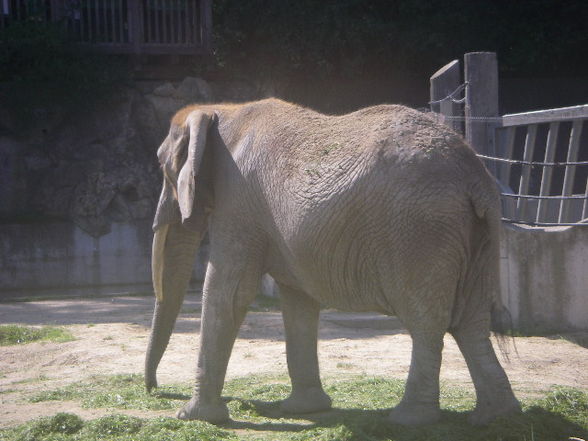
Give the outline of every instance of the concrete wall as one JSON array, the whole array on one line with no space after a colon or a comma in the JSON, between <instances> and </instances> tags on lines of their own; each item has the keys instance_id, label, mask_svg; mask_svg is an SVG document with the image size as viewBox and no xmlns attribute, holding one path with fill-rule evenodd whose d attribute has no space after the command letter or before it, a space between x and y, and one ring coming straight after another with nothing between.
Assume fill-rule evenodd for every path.
<instances>
[{"instance_id":1,"label":"concrete wall","mask_svg":"<svg viewBox=\"0 0 588 441\"><path fill-rule=\"evenodd\" d=\"M150 255L152 234L149 220L132 223L114 223L111 232L99 238L93 238L71 223L3 225L0 231L0 299L20 295L42 295L50 291L60 295L64 292L92 294L99 292L140 292L151 291ZM511 312L515 326L521 330L538 331L561 331L571 329L588 329L588 227L567 227L543 229L504 226L502 249L502 299ZM207 248L205 244L196 260L195 280L202 280L205 269ZM267 277L264 283L266 294L275 294L271 278Z\"/></svg>"},{"instance_id":2,"label":"concrete wall","mask_svg":"<svg viewBox=\"0 0 588 441\"><path fill-rule=\"evenodd\" d=\"M138 221L133 223L113 223L111 232L98 238L92 237L72 223L62 222L43 224L14 224L2 225L0 236L0 299L20 295L38 295L48 291L54 291L56 295L65 290L90 294L101 291L108 292L138 292L151 291L151 276L150 259L152 234L150 221ZM206 257L206 246L204 246L197 260L195 279L202 279Z\"/></svg>"},{"instance_id":3,"label":"concrete wall","mask_svg":"<svg viewBox=\"0 0 588 441\"><path fill-rule=\"evenodd\" d=\"M510 311L516 328L525 331L534 331L545 332L578 329L588 329L588 227L559 227L543 228L521 227L505 225L503 229L502 254L502 289L503 301Z\"/></svg>"}]
</instances>

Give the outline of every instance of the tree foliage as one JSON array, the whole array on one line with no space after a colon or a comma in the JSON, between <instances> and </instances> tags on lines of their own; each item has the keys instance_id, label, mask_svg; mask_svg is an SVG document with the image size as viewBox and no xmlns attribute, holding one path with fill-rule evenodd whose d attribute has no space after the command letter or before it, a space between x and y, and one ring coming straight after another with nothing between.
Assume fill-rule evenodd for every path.
<instances>
[{"instance_id":1,"label":"tree foliage","mask_svg":"<svg viewBox=\"0 0 588 441\"><path fill-rule=\"evenodd\" d=\"M588 2L584 0L520 0L279 0L215 0L213 5L217 63L220 68L260 77L318 76L324 78L338 77L351 78L363 75L378 76L393 71L428 75L445 63L470 51L488 50L498 52L502 73L512 76L561 76L586 74L588 70Z\"/></svg>"}]
</instances>

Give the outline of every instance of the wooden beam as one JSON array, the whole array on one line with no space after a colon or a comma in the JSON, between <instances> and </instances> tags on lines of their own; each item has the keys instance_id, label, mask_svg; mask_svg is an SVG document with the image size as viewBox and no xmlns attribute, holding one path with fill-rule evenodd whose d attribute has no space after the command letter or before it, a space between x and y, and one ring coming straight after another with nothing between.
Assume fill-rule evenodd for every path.
<instances>
[{"instance_id":1,"label":"wooden beam","mask_svg":"<svg viewBox=\"0 0 588 441\"><path fill-rule=\"evenodd\" d=\"M547 138L544 162L551 163L555 161L555 157L560 124L559 122L552 122L549 126L549 130ZM543 166L542 179L541 178L540 196L550 196L552 179L554 168L550 166ZM539 199L536 220L538 222L553 221L552 219L548 219L548 208L550 205L550 201ZM513 127L508 130L515 130L515 128Z\"/></svg>"},{"instance_id":2,"label":"wooden beam","mask_svg":"<svg viewBox=\"0 0 588 441\"><path fill-rule=\"evenodd\" d=\"M460 116L460 105L456 103L448 96L456 90L461 85L461 68L459 60L453 60L433 74L430 79L430 98L431 102L430 106L432 111L442 114L442 122L459 133L463 133L461 121L451 118Z\"/></svg>"},{"instance_id":3,"label":"wooden beam","mask_svg":"<svg viewBox=\"0 0 588 441\"><path fill-rule=\"evenodd\" d=\"M533 160L534 151L536 142L536 138L538 126L534 124L528 126L524 149L523 160L529 162ZM521 166L522 168L520 182L518 192L519 195L529 195L529 191L532 166L525 164ZM517 212L518 220L524 221L528 221L527 216L528 200L520 197L517 203Z\"/></svg>"},{"instance_id":4,"label":"wooden beam","mask_svg":"<svg viewBox=\"0 0 588 441\"><path fill-rule=\"evenodd\" d=\"M479 153L495 157L494 131L497 124L490 121L498 116L498 67L496 53L492 52L474 52L465 54L465 81L467 85L465 107L465 136L468 143Z\"/></svg>"},{"instance_id":5,"label":"wooden beam","mask_svg":"<svg viewBox=\"0 0 588 441\"><path fill-rule=\"evenodd\" d=\"M502 126L505 127L510 126L531 124L550 123L555 120L563 121L564 120L571 120L580 118L584 118L588 119L588 105L581 105L577 106L529 112L513 114L507 114L502 117Z\"/></svg>"},{"instance_id":6,"label":"wooden beam","mask_svg":"<svg viewBox=\"0 0 588 441\"><path fill-rule=\"evenodd\" d=\"M566 162L573 162L577 161L579 152L581 132L582 132L583 120L574 120L571 131ZM565 172L562 193L563 196L568 196L572 195L573 191L576 168L576 165L567 165ZM560 209L558 222L570 222L568 214L570 206L570 200L563 200Z\"/></svg>"}]
</instances>

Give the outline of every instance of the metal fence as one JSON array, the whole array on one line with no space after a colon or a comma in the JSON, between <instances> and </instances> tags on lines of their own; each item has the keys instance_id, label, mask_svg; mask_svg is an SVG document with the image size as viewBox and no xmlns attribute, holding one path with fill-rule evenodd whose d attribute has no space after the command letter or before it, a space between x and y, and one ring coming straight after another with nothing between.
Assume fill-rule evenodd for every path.
<instances>
[{"instance_id":1,"label":"metal fence","mask_svg":"<svg viewBox=\"0 0 588 441\"><path fill-rule=\"evenodd\" d=\"M431 79L431 109L439 115L438 119L459 132L465 127L466 138L485 162L490 172L495 175L502 195L503 221L537 226L581 225L588 226L588 105L497 116L497 70L494 80L478 80L471 75L488 75L488 65L481 69L470 66L468 79L468 67L466 63L466 82L460 83L459 62L453 61L436 73ZM495 88L489 91L472 90L475 87L482 87L495 82ZM488 102L494 102L494 107L489 109ZM491 57L483 57L486 64Z\"/></svg>"},{"instance_id":2,"label":"metal fence","mask_svg":"<svg viewBox=\"0 0 588 441\"><path fill-rule=\"evenodd\" d=\"M159 54L186 54L209 53L211 45L211 0L0 0L0 29L9 27L13 23L22 21L57 22L63 25L69 37L76 41L110 53Z\"/></svg>"},{"instance_id":3,"label":"metal fence","mask_svg":"<svg viewBox=\"0 0 588 441\"><path fill-rule=\"evenodd\" d=\"M478 155L490 164L502 186L503 204L503 215L507 221L543 226L556 225L575 225L588 218L588 105L509 115L503 115L501 125L496 128L497 156Z\"/></svg>"}]
</instances>

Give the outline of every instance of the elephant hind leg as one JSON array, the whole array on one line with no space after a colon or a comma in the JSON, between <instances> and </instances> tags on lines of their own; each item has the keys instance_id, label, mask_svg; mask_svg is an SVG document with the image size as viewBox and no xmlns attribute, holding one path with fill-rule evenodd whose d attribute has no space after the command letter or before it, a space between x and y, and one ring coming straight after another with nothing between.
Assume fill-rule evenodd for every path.
<instances>
[{"instance_id":1,"label":"elephant hind leg","mask_svg":"<svg viewBox=\"0 0 588 441\"><path fill-rule=\"evenodd\" d=\"M439 375L443 345L443 332L420 333L411 332L413 343L411 363L404 396L400 403L392 410L389 416L390 421L397 424L410 425L427 424L435 422L440 418L439 395Z\"/></svg>"},{"instance_id":2,"label":"elephant hind leg","mask_svg":"<svg viewBox=\"0 0 588 441\"><path fill-rule=\"evenodd\" d=\"M509 381L497 358L490 339L488 325L477 329L460 329L452 333L466 361L475 387L477 400L476 406L470 417L470 423L477 425L486 424L501 415L521 411L520 404L513 394Z\"/></svg>"},{"instance_id":3,"label":"elephant hind leg","mask_svg":"<svg viewBox=\"0 0 588 441\"><path fill-rule=\"evenodd\" d=\"M281 284L279 286L282 303L283 318L285 327L288 368L292 384L292 391L289 397L281 403L281 410L288 413L307 413L327 410L331 408L331 399L323 390L320 378L317 351L317 341L319 314L319 303L303 292Z\"/></svg>"}]
</instances>

